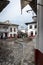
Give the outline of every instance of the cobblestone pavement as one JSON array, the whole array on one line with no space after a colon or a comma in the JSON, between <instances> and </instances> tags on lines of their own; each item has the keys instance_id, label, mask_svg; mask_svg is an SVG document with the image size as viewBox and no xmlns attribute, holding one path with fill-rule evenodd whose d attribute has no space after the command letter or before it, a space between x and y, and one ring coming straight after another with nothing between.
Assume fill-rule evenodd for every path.
<instances>
[{"instance_id":1,"label":"cobblestone pavement","mask_svg":"<svg viewBox=\"0 0 43 65\"><path fill-rule=\"evenodd\" d=\"M25 51L23 51L24 63L27 63L27 65L34 65L34 44L32 40L31 42L24 44L24 49L23 50Z\"/></svg>"},{"instance_id":2,"label":"cobblestone pavement","mask_svg":"<svg viewBox=\"0 0 43 65\"><path fill-rule=\"evenodd\" d=\"M26 42L21 39L19 42L23 44L23 64L21 65L35 65L35 62L34 59L35 61L34 56L34 51L35 43L35 39L29 42L30 41Z\"/></svg>"},{"instance_id":3,"label":"cobblestone pavement","mask_svg":"<svg viewBox=\"0 0 43 65\"><path fill-rule=\"evenodd\" d=\"M13 41L10 42L2 41L0 43L0 65L20 65L22 57L23 57L23 48L22 44L17 43Z\"/></svg>"},{"instance_id":4,"label":"cobblestone pavement","mask_svg":"<svg viewBox=\"0 0 43 65\"><path fill-rule=\"evenodd\" d=\"M18 42L18 40L14 41L9 42L11 41L3 41L5 40L1 41L0 42L0 65L34 65L34 48L35 44L34 41L28 42L26 42L21 39L20 38Z\"/></svg>"}]
</instances>

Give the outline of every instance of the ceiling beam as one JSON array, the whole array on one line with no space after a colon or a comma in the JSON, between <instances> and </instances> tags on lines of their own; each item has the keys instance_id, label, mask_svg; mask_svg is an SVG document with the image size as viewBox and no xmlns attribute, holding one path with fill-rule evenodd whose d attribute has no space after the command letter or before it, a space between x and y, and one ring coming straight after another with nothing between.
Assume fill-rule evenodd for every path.
<instances>
[{"instance_id":1,"label":"ceiling beam","mask_svg":"<svg viewBox=\"0 0 43 65\"><path fill-rule=\"evenodd\" d=\"M0 12L8 5L10 1L6 0L0 0Z\"/></svg>"},{"instance_id":2,"label":"ceiling beam","mask_svg":"<svg viewBox=\"0 0 43 65\"><path fill-rule=\"evenodd\" d=\"M28 3L36 14L37 14L37 0L21 0L21 11Z\"/></svg>"}]
</instances>

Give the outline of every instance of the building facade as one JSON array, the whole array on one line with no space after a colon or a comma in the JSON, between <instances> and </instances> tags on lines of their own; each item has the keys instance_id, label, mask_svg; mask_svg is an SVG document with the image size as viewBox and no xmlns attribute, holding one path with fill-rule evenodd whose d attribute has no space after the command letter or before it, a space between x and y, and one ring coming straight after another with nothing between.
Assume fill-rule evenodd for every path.
<instances>
[{"instance_id":1,"label":"building facade","mask_svg":"<svg viewBox=\"0 0 43 65\"><path fill-rule=\"evenodd\" d=\"M26 33L26 30L24 29L19 30L23 33Z\"/></svg>"},{"instance_id":2,"label":"building facade","mask_svg":"<svg viewBox=\"0 0 43 65\"><path fill-rule=\"evenodd\" d=\"M37 34L37 17L35 16L31 17L33 18L33 22L24 23L27 25L27 31L28 37L35 37Z\"/></svg>"},{"instance_id":3,"label":"building facade","mask_svg":"<svg viewBox=\"0 0 43 65\"><path fill-rule=\"evenodd\" d=\"M27 31L28 37L29 37L33 36L32 37L36 36L37 32L37 22L29 22L31 23L26 23L27 27L28 25L28 30Z\"/></svg>"},{"instance_id":4,"label":"building facade","mask_svg":"<svg viewBox=\"0 0 43 65\"><path fill-rule=\"evenodd\" d=\"M16 24L12 24L8 21L4 22L0 22L0 38L13 38L17 37L18 31L18 25Z\"/></svg>"}]
</instances>

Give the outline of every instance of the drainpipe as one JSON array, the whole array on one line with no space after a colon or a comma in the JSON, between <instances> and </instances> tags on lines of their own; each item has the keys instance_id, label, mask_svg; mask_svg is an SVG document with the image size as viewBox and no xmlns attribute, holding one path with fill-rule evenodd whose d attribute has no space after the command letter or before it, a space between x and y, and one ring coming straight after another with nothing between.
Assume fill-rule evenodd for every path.
<instances>
[{"instance_id":1,"label":"drainpipe","mask_svg":"<svg viewBox=\"0 0 43 65\"><path fill-rule=\"evenodd\" d=\"M38 34L36 39L36 43L35 54L35 65L43 65L43 0L37 0L37 20L38 30Z\"/></svg>"}]
</instances>

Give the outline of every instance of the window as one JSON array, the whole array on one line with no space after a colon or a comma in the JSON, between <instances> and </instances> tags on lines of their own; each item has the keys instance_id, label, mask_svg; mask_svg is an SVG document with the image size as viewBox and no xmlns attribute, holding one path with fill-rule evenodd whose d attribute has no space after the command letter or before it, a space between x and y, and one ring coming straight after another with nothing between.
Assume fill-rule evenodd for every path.
<instances>
[{"instance_id":1,"label":"window","mask_svg":"<svg viewBox=\"0 0 43 65\"><path fill-rule=\"evenodd\" d=\"M35 30L35 35L37 35L37 32Z\"/></svg>"},{"instance_id":2,"label":"window","mask_svg":"<svg viewBox=\"0 0 43 65\"><path fill-rule=\"evenodd\" d=\"M35 25L35 28L37 28L37 25Z\"/></svg>"},{"instance_id":3,"label":"window","mask_svg":"<svg viewBox=\"0 0 43 65\"><path fill-rule=\"evenodd\" d=\"M14 33L16 30L16 28L14 28Z\"/></svg>"},{"instance_id":4,"label":"window","mask_svg":"<svg viewBox=\"0 0 43 65\"><path fill-rule=\"evenodd\" d=\"M10 34L10 37L12 37L12 34Z\"/></svg>"},{"instance_id":5,"label":"window","mask_svg":"<svg viewBox=\"0 0 43 65\"><path fill-rule=\"evenodd\" d=\"M30 29L32 29L32 25L30 25Z\"/></svg>"},{"instance_id":6,"label":"window","mask_svg":"<svg viewBox=\"0 0 43 65\"><path fill-rule=\"evenodd\" d=\"M8 27L5 28L8 29Z\"/></svg>"},{"instance_id":7,"label":"window","mask_svg":"<svg viewBox=\"0 0 43 65\"><path fill-rule=\"evenodd\" d=\"M10 32L12 32L12 28L10 28Z\"/></svg>"}]
</instances>

